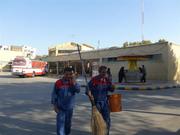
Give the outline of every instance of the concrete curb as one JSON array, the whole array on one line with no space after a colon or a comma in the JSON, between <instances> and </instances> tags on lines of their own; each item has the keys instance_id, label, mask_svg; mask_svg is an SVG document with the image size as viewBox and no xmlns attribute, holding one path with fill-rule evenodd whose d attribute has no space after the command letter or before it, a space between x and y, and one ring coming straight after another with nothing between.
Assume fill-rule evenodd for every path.
<instances>
[{"instance_id":1,"label":"concrete curb","mask_svg":"<svg viewBox=\"0 0 180 135\"><path fill-rule=\"evenodd\" d=\"M176 88L180 88L180 85L178 84L176 85L172 85L158 86L138 86L140 87L136 86L131 87L127 86L123 86L125 87L122 86L119 86L115 85L115 89L120 90L160 90L165 89Z\"/></svg>"},{"instance_id":2,"label":"concrete curb","mask_svg":"<svg viewBox=\"0 0 180 135\"><path fill-rule=\"evenodd\" d=\"M115 85L115 89L118 90L160 90L165 89L176 88L180 88L180 84L175 84L177 85L173 85L169 86L171 85L159 86L138 86L140 87L136 86L131 87L129 86L121 86ZM86 87L86 85L81 85L81 87Z\"/></svg>"}]
</instances>

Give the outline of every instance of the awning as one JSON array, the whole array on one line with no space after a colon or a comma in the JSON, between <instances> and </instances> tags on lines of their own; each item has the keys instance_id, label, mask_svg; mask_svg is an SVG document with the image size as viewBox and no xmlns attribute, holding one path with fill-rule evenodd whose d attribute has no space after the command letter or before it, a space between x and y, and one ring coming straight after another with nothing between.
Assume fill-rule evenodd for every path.
<instances>
[{"instance_id":1,"label":"awning","mask_svg":"<svg viewBox=\"0 0 180 135\"><path fill-rule=\"evenodd\" d=\"M138 61L143 60L147 60L151 58L152 58L153 55L128 55L124 56L119 56L118 55L117 60L128 60L126 61L135 60L140 60Z\"/></svg>"}]
</instances>

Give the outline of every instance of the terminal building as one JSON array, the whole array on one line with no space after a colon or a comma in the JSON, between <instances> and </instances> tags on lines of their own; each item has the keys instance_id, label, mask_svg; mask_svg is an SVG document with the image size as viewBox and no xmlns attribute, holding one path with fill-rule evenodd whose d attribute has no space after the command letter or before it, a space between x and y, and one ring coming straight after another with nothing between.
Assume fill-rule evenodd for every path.
<instances>
[{"instance_id":1,"label":"terminal building","mask_svg":"<svg viewBox=\"0 0 180 135\"><path fill-rule=\"evenodd\" d=\"M111 70L112 76L114 81L118 81L118 74L119 70L123 65L128 73L134 73L138 72L138 68L143 65L145 66L147 74L147 80L158 80L167 81L180 82L180 45L178 45L168 42L158 42L156 43L138 46L128 47L117 48L115 47L104 49L99 50L95 50L81 51L82 55L83 60L84 58L85 67L87 74L91 74L93 70L98 68L99 65L104 65L110 68ZM81 74L82 70L82 69L78 53L76 52L60 55L55 56L50 55L47 59L49 66L49 72L51 73L58 74L62 74L64 67L68 66L72 66L77 73Z\"/></svg>"},{"instance_id":2,"label":"terminal building","mask_svg":"<svg viewBox=\"0 0 180 135\"><path fill-rule=\"evenodd\" d=\"M48 48L48 55L51 56L65 55L68 54L75 52L77 52L77 43L73 42L66 42L68 43L59 44ZM87 51L94 50L94 47L91 46L86 44L81 44L80 48L82 52L83 51Z\"/></svg>"}]
</instances>

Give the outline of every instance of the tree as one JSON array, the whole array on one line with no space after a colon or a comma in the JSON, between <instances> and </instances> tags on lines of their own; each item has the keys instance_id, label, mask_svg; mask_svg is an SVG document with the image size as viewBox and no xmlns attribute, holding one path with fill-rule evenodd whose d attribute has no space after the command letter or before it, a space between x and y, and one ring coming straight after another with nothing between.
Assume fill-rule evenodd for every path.
<instances>
[{"instance_id":1,"label":"tree","mask_svg":"<svg viewBox=\"0 0 180 135\"><path fill-rule=\"evenodd\" d=\"M124 42L123 45L123 47L128 47L129 43L128 45L128 42Z\"/></svg>"},{"instance_id":2,"label":"tree","mask_svg":"<svg viewBox=\"0 0 180 135\"><path fill-rule=\"evenodd\" d=\"M167 40L163 39L159 39L158 43L159 42L162 43L163 42L167 42Z\"/></svg>"}]
</instances>

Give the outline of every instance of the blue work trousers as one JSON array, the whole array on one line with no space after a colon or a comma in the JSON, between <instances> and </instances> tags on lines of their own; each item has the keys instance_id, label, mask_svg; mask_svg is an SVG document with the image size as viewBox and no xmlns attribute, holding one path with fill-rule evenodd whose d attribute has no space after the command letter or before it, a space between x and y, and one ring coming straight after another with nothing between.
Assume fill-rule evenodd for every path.
<instances>
[{"instance_id":1,"label":"blue work trousers","mask_svg":"<svg viewBox=\"0 0 180 135\"><path fill-rule=\"evenodd\" d=\"M111 124L110 115L109 105L107 100L103 101L95 101L96 106L100 113L102 114L103 118L105 121L107 125L107 132L108 130L107 135L109 135L110 125Z\"/></svg>"},{"instance_id":2,"label":"blue work trousers","mask_svg":"<svg viewBox=\"0 0 180 135\"><path fill-rule=\"evenodd\" d=\"M73 109L69 109L71 110L60 110L57 115L57 121L56 119L57 125L56 123L57 127L57 135L69 135L71 131L71 124L73 113Z\"/></svg>"}]
</instances>

